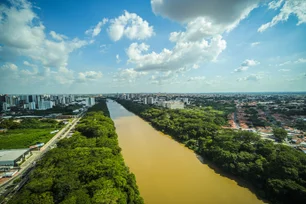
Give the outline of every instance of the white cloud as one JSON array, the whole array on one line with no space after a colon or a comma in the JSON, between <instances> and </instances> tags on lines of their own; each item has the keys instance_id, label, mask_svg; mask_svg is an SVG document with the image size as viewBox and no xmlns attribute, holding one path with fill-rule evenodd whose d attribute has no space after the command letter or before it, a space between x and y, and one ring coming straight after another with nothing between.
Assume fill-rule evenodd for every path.
<instances>
[{"instance_id":1,"label":"white cloud","mask_svg":"<svg viewBox=\"0 0 306 204\"><path fill-rule=\"evenodd\" d=\"M180 41L182 42L193 41L198 41L203 39L204 38L208 38L212 36L215 36L219 34L223 33L224 29L222 26L217 26L208 21L204 18L203 17L199 17L187 23L186 30L185 32L174 32L170 33L169 41L176 42Z\"/></svg>"},{"instance_id":2,"label":"white cloud","mask_svg":"<svg viewBox=\"0 0 306 204\"><path fill-rule=\"evenodd\" d=\"M252 60L248 59L244 61L241 65L242 66L255 66L260 64L261 63L255 60L254 60L250 59Z\"/></svg>"},{"instance_id":3,"label":"white cloud","mask_svg":"<svg viewBox=\"0 0 306 204\"><path fill-rule=\"evenodd\" d=\"M286 61L277 65L275 66L284 66L292 63L292 61Z\"/></svg>"},{"instance_id":4,"label":"white cloud","mask_svg":"<svg viewBox=\"0 0 306 204\"><path fill-rule=\"evenodd\" d=\"M254 47L260 44L260 42L254 42L250 44L252 45L250 46Z\"/></svg>"},{"instance_id":5,"label":"white cloud","mask_svg":"<svg viewBox=\"0 0 306 204\"><path fill-rule=\"evenodd\" d=\"M286 81L293 82L301 80L305 80L306 78L306 73L301 73L299 74L293 78L287 78Z\"/></svg>"},{"instance_id":6,"label":"white cloud","mask_svg":"<svg viewBox=\"0 0 306 204\"><path fill-rule=\"evenodd\" d=\"M286 61L282 63L275 65L278 66L283 66L293 64L299 64L306 63L306 58L300 58L294 61L289 61L291 60L287 61Z\"/></svg>"},{"instance_id":7,"label":"white cloud","mask_svg":"<svg viewBox=\"0 0 306 204\"><path fill-rule=\"evenodd\" d=\"M130 69L121 69L113 75L113 82L118 83L133 83L138 79L148 74L145 72L140 72L136 71L132 68L128 68Z\"/></svg>"},{"instance_id":8,"label":"white cloud","mask_svg":"<svg viewBox=\"0 0 306 204\"><path fill-rule=\"evenodd\" d=\"M141 18L141 17L134 13L130 13L126 11L125 10L124 14L114 19L110 19L110 25L108 29L108 33L110 37L113 41L117 41L121 39L124 36L132 40L141 40L149 38L153 36L154 35L153 26L149 26L149 23Z\"/></svg>"},{"instance_id":9,"label":"white cloud","mask_svg":"<svg viewBox=\"0 0 306 204\"><path fill-rule=\"evenodd\" d=\"M245 77L238 78L237 81L258 81L262 79L263 78L263 74L259 73L257 74L251 74Z\"/></svg>"},{"instance_id":10,"label":"white cloud","mask_svg":"<svg viewBox=\"0 0 306 204\"><path fill-rule=\"evenodd\" d=\"M284 72L288 72L292 70L290 69L280 69L277 71Z\"/></svg>"},{"instance_id":11,"label":"white cloud","mask_svg":"<svg viewBox=\"0 0 306 204\"><path fill-rule=\"evenodd\" d=\"M58 41L48 40L46 37L44 30L45 28L36 15L32 10L31 4L26 1L12 1L12 7L2 6L0 10L0 16L3 16L0 20L0 44L4 45L0 48L0 55L2 60L6 61L6 58L12 58L18 56L28 57L39 62L44 66L58 68L67 66L69 54L75 50L85 46L87 42L76 38L68 41L63 40L67 37L63 35L58 34L53 31L49 34Z\"/></svg>"},{"instance_id":12,"label":"white cloud","mask_svg":"<svg viewBox=\"0 0 306 204\"><path fill-rule=\"evenodd\" d=\"M302 0L286 0L282 7L281 8L279 14L274 17L273 17L272 21L262 25L258 28L258 32L262 32L269 28L274 26L280 22L287 21L291 15L295 15L297 17L298 21L297 25L299 25L303 23L306 23L306 1ZM275 9L281 6L282 2L278 2L270 4L269 5L269 9Z\"/></svg>"},{"instance_id":13,"label":"white cloud","mask_svg":"<svg viewBox=\"0 0 306 204\"><path fill-rule=\"evenodd\" d=\"M12 72L18 71L18 68L15 64L11 63L6 63L0 67L1 68L1 72L7 71ZM5 75L0 75L3 76Z\"/></svg>"},{"instance_id":14,"label":"white cloud","mask_svg":"<svg viewBox=\"0 0 306 204\"><path fill-rule=\"evenodd\" d=\"M98 79L102 77L104 75L101 72L89 71L85 72L79 72L78 75L77 82L79 82L83 83L89 81L93 81Z\"/></svg>"},{"instance_id":15,"label":"white cloud","mask_svg":"<svg viewBox=\"0 0 306 204\"><path fill-rule=\"evenodd\" d=\"M300 58L293 63L297 63L296 64L302 63L306 63L306 58Z\"/></svg>"},{"instance_id":16,"label":"white cloud","mask_svg":"<svg viewBox=\"0 0 306 204\"><path fill-rule=\"evenodd\" d=\"M188 81L202 81L206 79L206 77L204 76L195 76L197 77L192 77L188 78Z\"/></svg>"},{"instance_id":17,"label":"white cloud","mask_svg":"<svg viewBox=\"0 0 306 204\"><path fill-rule=\"evenodd\" d=\"M117 54L116 57L116 63L120 63L121 61L119 54Z\"/></svg>"},{"instance_id":18,"label":"white cloud","mask_svg":"<svg viewBox=\"0 0 306 204\"><path fill-rule=\"evenodd\" d=\"M240 66L240 67L234 70L234 72L240 72L248 70L249 67L255 66L260 64L261 63L255 60L250 59L246 59Z\"/></svg>"},{"instance_id":19,"label":"white cloud","mask_svg":"<svg viewBox=\"0 0 306 204\"><path fill-rule=\"evenodd\" d=\"M103 54L107 52L109 50L110 46L105 44L103 44L99 46L100 50L99 52Z\"/></svg>"},{"instance_id":20,"label":"white cloud","mask_svg":"<svg viewBox=\"0 0 306 204\"><path fill-rule=\"evenodd\" d=\"M199 67L199 65L197 64L195 64L191 67L194 69L198 69Z\"/></svg>"},{"instance_id":21,"label":"white cloud","mask_svg":"<svg viewBox=\"0 0 306 204\"><path fill-rule=\"evenodd\" d=\"M153 70L164 71L184 69L188 69L192 68L194 64L207 61L216 60L218 56L226 47L226 43L221 36L217 36L208 41L204 40L192 42L177 42L172 50L164 49L159 53L153 52L145 54L149 49L149 45L142 43L140 44L136 43L132 43L126 51L128 58L129 56L128 62L136 65L136 70L145 71Z\"/></svg>"},{"instance_id":22,"label":"white cloud","mask_svg":"<svg viewBox=\"0 0 306 204\"><path fill-rule=\"evenodd\" d=\"M32 75L33 74L37 74L38 72L38 66L34 64L29 63L28 61L24 61L23 64L29 67L32 67L33 71Z\"/></svg>"},{"instance_id":23,"label":"white cloud","mask_svg":"<svg viewBox=\"0 0 306 204\"><path fill-rule=\"evenodd\" d=\"M107 20L109 19L105 18L103 19L99 22L98 23L94 28L91 28L85 31L86 36L87 35L91 35L93 38L97 36L101 31L102 26L106 24L109 21Z\"/></svg>"},{"instance_id":24,"label":"white cloud","mask_svg":"<svg viewBox=\"0 0 306 204\"><path fill-rule=\"evenodd\" d=\"M273 0L275 1L271 1L268 5L269 9L273 9L276 10L277 9L282 5L283 1L284 0Z\"/></svg>"},{"instance_id":25,"label":"white cloud","mask_svg":"<svg viewBox=\"0 0 306 204\"><path fill-rule=\"evenodd\" d=\"M33 24L33 21L38 19L35 13L31 10L31 4L27 2L20 3L20 5L18 1L12 1L12 5L13 6L9 7L2 5L0 11L0 16L2 17L0 20L0 44L14 48L25 49L34 48L32 47L39 46L44 41L45 37L44 31L45 27L39 22Z\"/></svg>"},{"instance_id":26,"label":"white cloud","mask_svg":"<svg viewBox=\"0 0 306 204\"><path fill-rule=\"evenodd\" d=\"M149 83L154 84L160 85L171 84L179 83L178 78L180 73L177 69L177 71L170 71L170 70L166 72L157 72L153 75L152 75Z\"/></svg>"},{"instance_id":27,"label":"white cloud","mask_svg":"<svg viewBox=\"0 0 306 204\"><path fill-rule=\"evenodd\" d=\"M151 0L151 4L153 11L156 15L160 15L171 19L177 21L184 23L188 23L200 17L203 25L203 22L205 26L208 31L203 31L209 33L214 33L218 30L230 30L237 26L242 19L246 18L253 9L257 7L258 0L237 0L233 1L225 0L199 0L195 1L185 0Z\"/></svg>"},{"instance_id":28,"label":"white cloud","mask_svg":"<svg viewBox=\"0 0 306 204\"><path fill-rule=\"evenodd\" d=\"M60 41L63 41L64 39L68 39L68 37L64 35L60 34L58 34L54 31L51 31L50 34L51 35L53 39Z\"/></svg>"}]
</instances>

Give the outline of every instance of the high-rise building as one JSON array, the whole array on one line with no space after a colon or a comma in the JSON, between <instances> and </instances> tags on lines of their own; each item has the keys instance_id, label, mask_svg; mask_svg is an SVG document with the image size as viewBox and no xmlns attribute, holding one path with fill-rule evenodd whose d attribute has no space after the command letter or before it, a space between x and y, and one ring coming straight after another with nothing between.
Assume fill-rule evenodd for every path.
<instances>
[{"instance_id":1,"label":"high-rise building","mask_svg":"<svg viewBox=\"0 0 306 204\"><path fill-rule=\"evenodd\" d=\"M95 105L95 99L96 98L92 97L90 98L89 99L89 106L91 106Z\"/></svg>"},{"instance_id":2,"label":"high-rise building","mask_svg":"<svg viewBox=\"0 0 306 204\"><path fill-rule=\"evenodd\" d=\"M10 111L10 105L8 103L4 102L2 105L2 110L5 111Z\"/></svg>"},{"instance_id":3,"label":"high-rise building","mask_svg":"<svg viewBox=\"0 0 306 204\"><path fill-rule=\"evenodd\" d=\"M38 105L39 110L44 110L51 109L53 106L53 102L51 101L45 101L43 100L39 102Z\"/></svg>"},{"instance_id":4,"label":"high-rise building","mask_svg":"<svg viewBox=\"0 0 306 204\"><path fill-rule=\"evenodd\" d=\"M36 108L36 103L35 102L31 102L28 104L29 108L28 106L29 110L35 110Z\"/></svg>"},{"instance_id":5,"label":"high-rise building","mask_svg":"<svg viewBox=\"0 0 306 204\"><path fill-rule=\"evenodd\" d=\"M143 98L143 103L146 104L147 104L147 98L145 98L147 97Z\"/></svg>"},{"instance_id":6,"label":"high-rise building","mask_svg":"<svg viewBox=\"0 0 306 204\"><path fill-rule=\"evenodd\" d=\"M152 97L148 97L148 104L154 104L154 98Z\"/></svg>"}]
</instances>

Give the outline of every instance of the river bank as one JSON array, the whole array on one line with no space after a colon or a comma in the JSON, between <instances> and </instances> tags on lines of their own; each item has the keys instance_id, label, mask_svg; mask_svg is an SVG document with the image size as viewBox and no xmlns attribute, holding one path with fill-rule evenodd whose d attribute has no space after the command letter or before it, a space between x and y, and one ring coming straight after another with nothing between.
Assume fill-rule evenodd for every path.
<instances>
[{"instance_id":1,"label":"river bank","mask_svg":"<svg viewBox=\"0 0 306 204\"><path fill-rule=\"evenodd\" d=\"M305 159L305 154L292 148L266 140L262 140L259 135L248 131L237 131L221 128L225 121L222 121L222 112L213 109L209 107L198 107L180 110L174 110L153 106L136 103L128 100L118 100L124 107L138 115L149 123L156 129L171 136L175 140L184 144L189 148L210 161L221 170L226 173L227 177L233 175L238 178L240 184L244 184L254 191L258 197L262 197L267 199L272 203L302 203L306 202L305 170L306 166ZM252 186L245 184L247 181Z\"/></svg>"},{"instance_id":2,"label":"river bank","mask_svg":"<svg viewBox=\"0 0 306 204\"><path fill-rule=\"evenodd\" d=\"M253 193L246 188L239 186L236 181L220 175L208 166L203 164L198 160L193 151L187 148L182 144L175 141L169 136L163 134L155 129L148 123L139 117L129 112L116 102L109 102L108 107L112 118L115 124L119 141L119 145L122 149L122 154L127 165L135 175L140 192L146 203L196 203L238 203L263 203Z\"/></svg>"}]
</instances>

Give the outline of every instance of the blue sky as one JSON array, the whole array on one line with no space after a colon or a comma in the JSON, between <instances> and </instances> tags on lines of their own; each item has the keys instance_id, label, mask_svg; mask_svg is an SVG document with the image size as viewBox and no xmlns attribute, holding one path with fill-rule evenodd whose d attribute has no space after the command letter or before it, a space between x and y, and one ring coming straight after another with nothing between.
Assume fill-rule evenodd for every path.
<instances>
[{"instance_id":1,"label":"blue sky","mask_svg":"<svg viewBox=\"0 0 306 204\"><path fill-rule=\"evenodd\" d=\"M0 3L0 93L18 94L29 93L100 93L123 92L251 92L274 91L306 91L306 0L279 0L271 1L249 0L198 0L126 0L118 1L106 0L102 1L92 0L85 1L13 0Z\"/></svg>"}]
</instances>

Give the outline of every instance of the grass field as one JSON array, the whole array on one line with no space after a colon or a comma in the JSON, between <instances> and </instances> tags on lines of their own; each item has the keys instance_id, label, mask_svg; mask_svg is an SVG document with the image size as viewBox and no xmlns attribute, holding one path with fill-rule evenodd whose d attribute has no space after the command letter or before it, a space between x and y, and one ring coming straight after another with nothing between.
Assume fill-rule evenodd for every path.
<instances>
[{"instance_id":1,"label":"grass field","mask_svg":"<svg viewBox=\"0 0 306 204\"><path fill-rule=\"evenodd\" d=\"M36 142L41 142L45 143L49 141L56 133L54 134L50 134L51 131L56 130L53 128L47 128L43 129L23 129L9 130L8 132L0 134L0 149L10 149L27 148L32 145L36 144Z\"/></svg>"}]
</instances>

